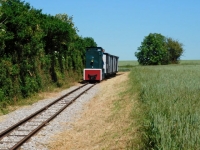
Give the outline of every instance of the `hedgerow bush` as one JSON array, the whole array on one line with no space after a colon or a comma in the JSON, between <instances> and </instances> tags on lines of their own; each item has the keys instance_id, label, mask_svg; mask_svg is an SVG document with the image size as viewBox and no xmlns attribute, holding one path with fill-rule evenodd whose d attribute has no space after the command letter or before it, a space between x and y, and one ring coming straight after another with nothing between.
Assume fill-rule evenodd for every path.
<instances>
[{"instance_id":1,"label":"hedgerow bush","mask_svg":"<svg viewBox=\"0 0 200 150\"><path fill-rule=\"evenodd\" d=\"M30 6L30 4L19 0L8 0L4 1L0 1L0 74L0 93L1 101L6 101L14 104L19 98L29 96L37 92L45 89L49 85L56 85L60 87L68 81L69 73L73 72L81 78L85 56L85 47L92 46L97 46L93 38L89 37L80 37L77 33L78 30L73 23L73 18L68 16L67 14L58 14L54 16L43 14L42 10L38 10Z\"/></svg>"}]
</instances>

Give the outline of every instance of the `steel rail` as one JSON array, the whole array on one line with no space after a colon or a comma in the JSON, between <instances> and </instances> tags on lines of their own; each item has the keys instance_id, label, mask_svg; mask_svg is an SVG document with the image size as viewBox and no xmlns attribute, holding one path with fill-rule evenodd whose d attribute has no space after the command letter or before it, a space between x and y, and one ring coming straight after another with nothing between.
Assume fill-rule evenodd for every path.
<instances>
[{"instance_id":1,"label":"steel rail","mask_svg":"<svg viewBox=\"0 0 200 150\"><path fill-rule=\"evenodd\" d=\"M21 140L15 145L11 148L9 149L12 150L16 150L18 148L24 143L31 137L36 133L44 126L53 119L59 114L67 107L71 104L84 93L93 87L95 84L91 86L85 90L75 97L63 107L51 117L44 122L42 124L32 131L25 137Z\"/></svg>"},{"instance_id":2,"label":"steel rail","mask_svg":"<svg viewBox=\"0 0 200 150\"><path fill-rule=\"evenodd\" d=\"M0 133L0 139L1 139L8 134L17 127L21 125L25 122L26 122L40 113L45 110L49 107L51 106L65 97L76 91L81 88L87 85L88 83L85 84L75 89L60 97L54 101L42 108L29 116L25 118L17 123L13 125L7 129Z\"/></svg>"}]
</instances>

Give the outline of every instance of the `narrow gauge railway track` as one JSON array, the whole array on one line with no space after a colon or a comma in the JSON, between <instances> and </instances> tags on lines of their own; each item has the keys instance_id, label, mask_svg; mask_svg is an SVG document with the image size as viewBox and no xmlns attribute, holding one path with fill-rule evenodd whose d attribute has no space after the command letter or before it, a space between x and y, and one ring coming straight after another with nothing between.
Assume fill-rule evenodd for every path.
<instances>
[{"instance_id":1,"label":"narrow gauge railway track","mask_svg":"<svg viewBox=\"0 0 200 150\"><path fill-rule=\"evenodd\" d=\"M29 116L0 133L0 150L15 150L17 149L30 138L38 132L38 131L59 114L79 97L95 85L96 84L85 84L81 86L66 94L47 105L39 110L33 114Z\"/></svg>"}]
</instances>

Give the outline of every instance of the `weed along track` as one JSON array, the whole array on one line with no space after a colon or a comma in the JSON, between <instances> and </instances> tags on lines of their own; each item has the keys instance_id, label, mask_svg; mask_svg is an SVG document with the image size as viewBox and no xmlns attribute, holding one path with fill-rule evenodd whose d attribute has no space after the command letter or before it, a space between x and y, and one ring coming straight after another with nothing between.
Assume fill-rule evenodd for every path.
<instances>
[{"instance_id":1,"label":"weed along track","mask_svg":"<svg viewBox=\"0 0 200 150\"><path fill-rule=\"evenodd\" d=\"M71 104L78 98L94 86L96 85L94 84L85 84L81 86L66 94L47 105L36 112L17 123L0 133L0 150L13 150L17 149L31 137L37 133L40 129L46 125L54 118L59 114L67 107Z\"/></svg>"}]
</instances>

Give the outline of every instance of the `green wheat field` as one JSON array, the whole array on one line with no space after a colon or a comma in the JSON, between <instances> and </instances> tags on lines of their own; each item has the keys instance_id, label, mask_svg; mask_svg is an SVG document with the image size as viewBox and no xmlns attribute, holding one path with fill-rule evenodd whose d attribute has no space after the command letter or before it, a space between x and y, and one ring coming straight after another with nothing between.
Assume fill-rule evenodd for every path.
<instances>
[{"instance_id":1,"label":"green wheat field","mask_svg":"<svg viewBox=\"0 0 200 150\"><path fill-rule=\"evenodd\" d=\"M141 108L146 108L141 112L144 114L141 120L141 133L144 139L145 149L166 150L196 150L200 149L200 60L187 60L183 61L180 61L180 64L174 65L146 66L142 66L138 65L136 61L119 61L119 68L127 68L130 72L130 86L133 88L137 87L138 95L138 100L140 104ZM138 116L142 116L139 113Z\"/></svg>"}]
</instances>

